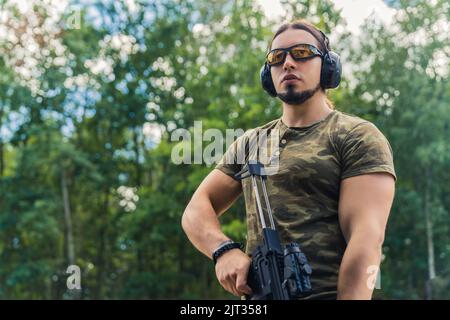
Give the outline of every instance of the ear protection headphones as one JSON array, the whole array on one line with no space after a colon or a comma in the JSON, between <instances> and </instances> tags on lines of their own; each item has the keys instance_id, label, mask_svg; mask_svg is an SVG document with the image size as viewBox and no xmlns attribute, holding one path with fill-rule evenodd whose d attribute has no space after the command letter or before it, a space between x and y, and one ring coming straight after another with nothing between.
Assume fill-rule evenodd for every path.
<instances>
[{"instance_id":1,"label":"ear protection headphones","mask_svg":"<svg viewBox=\"0 0 450 320\"><path fill-rule=\"evenodd\" d=\"M319 31L323 37L325 44L325 52L323 52L321 68L320 84L323 89L331 89L335 88L339 85L341 77L342 67L339 55L333 51L329 51L329 40L323 32L319 30ZM266 92L273 97L277 97L277 93L271 76L271 67L265 62L260 71L260 77L262 86ZM313 36L318 38L308 30L304 29L305 31L310 32ZM322 42L319 38L318 42Z\"/></svg>"}]
</instances>

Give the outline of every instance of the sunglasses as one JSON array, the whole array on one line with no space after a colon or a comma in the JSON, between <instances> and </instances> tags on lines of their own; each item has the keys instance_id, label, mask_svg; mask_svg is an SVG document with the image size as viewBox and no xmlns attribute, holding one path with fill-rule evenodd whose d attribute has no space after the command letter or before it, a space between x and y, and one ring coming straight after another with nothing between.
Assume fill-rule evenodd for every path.
<instances>
[{"instance_id":1,"label":"sunglasses","mask_svg":"<svg viewBox=\"0 0 450 320\"><path fill-rule=\"evenodd\" d=\"M297 44L287 48L280 48L274 49L269 52L266 57L266 61L269 66L273 66L282 64L285 60L288 52L295 61L307 60L317 56L323 56L322 52L314 46L309 44Z\"/></svg>"}]
</instances>

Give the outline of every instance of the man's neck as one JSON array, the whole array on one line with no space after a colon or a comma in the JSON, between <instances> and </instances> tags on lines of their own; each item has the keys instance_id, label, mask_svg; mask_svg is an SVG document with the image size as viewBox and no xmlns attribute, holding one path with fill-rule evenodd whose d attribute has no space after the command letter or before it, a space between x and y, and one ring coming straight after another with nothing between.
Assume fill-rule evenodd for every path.
<instances>
[{"instance_id":1,"label":"man's neck","mask_svg":"<svg viewBox=\"0 0 450 320\"><path fill-rule=\"evenodd\" d=\"M309 99L303 103L299 105L295 105L283 103L283 110L282 119L283 123L289 127L304 127L310 125L323 119L333 111L326 102L326 97L322 92L318 92Z\"/></svg>"}]
</instances>

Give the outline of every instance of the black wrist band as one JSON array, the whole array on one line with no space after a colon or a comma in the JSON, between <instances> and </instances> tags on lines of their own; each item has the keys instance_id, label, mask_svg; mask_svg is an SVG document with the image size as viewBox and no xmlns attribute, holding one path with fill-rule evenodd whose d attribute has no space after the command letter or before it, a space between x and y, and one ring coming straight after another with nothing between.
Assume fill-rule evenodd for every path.
<instances>
[{"instance_id":1,"label":"black wrist band","mask_svg":"<svg viewBox=\"0 0 450 320\"><path fill-rule=\"evenodd\" d=\"M213 252L212 257L215 265L217 263L217 259L223 254L227 251L234 249L242 249L242 244L234 242L230 242L232 243L225 243L225 244L220 246Z\"/></svg>"}]
</instances>

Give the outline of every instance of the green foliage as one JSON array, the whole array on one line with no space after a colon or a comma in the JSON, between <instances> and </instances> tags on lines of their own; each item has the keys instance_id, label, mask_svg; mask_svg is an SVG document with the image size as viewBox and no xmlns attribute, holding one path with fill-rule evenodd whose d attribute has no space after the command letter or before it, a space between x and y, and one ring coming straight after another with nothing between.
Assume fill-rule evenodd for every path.
<instances>
[{"instance_id":1,"label":"green foliage","mask_svg":"<svg viewBox=\"0 0 450 320\"><path fill-rule=\"evenodd\" d=\"M255 1L187 1L165 0L140 3L137 11L125 7L121 1L82 6L81 28L63 29L44 41L41 51L52 41L61 41L66 62L63 66L53 62L60 50L51 49L48 58L36 54L37 64L44 71L37 77L38 91L11 61L16 53L14 47L0 42L0 229L0 299L67 299L66 279L70 256L69 243L73 237L75 262L82 270L82 299L231 298L219 285L211 262L192 247L181 228L181 216L193 193L212 167L204 165L175 165L170 158L175 143L169 140L174 129L183 127L193 132L194 121L203 120L203 129L253 128L282 115L279 101L268 97L260 87L259 72L272 32L279 23L267 19ZM432 298L450 298L449 199L449 101L448 65L436 66L434 57L448 49L449 38L432 25L441 18L448 23L448 2L440 0L433 5L425 1L388 1L399 10L393 27L388 28L369 18L363 26L360 39L348 34L343 20L331 1L283 1L285 19L308 18L328 34L343 27L332 47L344 57L344 78L339 89L329 92L337 109L356 114L375 123L387 136L392 145L398 177L396 195L385 240L380 289L375 291L378 298L420 299L429 296L424 287L432 285ZM224 233L238 241L245 241L245 206L241 197L221 218ZM431 221L436 278L430 281L427 276L430 271L427 221ZM102 18L88 16L95 8ZM424 41L414 42L419 30ZM154 129L150 135L144 130L149 124ZM155 132L162 131L160 139Z\"/></svg>"}]
</instances>

